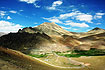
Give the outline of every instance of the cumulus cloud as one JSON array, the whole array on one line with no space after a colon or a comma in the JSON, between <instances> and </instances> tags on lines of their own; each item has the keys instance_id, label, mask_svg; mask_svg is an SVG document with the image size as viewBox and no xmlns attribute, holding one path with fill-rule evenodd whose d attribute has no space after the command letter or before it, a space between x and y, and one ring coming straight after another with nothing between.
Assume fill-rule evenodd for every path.
<instances>
[{"instance_id":1,"label":"cumulus cloud","mask_svg":"<svg viewBox=\"0 0 105 70\"><path fill-rule=\"evenodd\" d=\"M11 11L8 12L12 13L17 13L17 11L11 10Z\"/></svg>"},{"instance_id":2,"label":"cumulus cloud","mask_svg":"<svg viewBox=\"0 0 105 70\"><path fill-rule=\"evenodd\" d=\"M61 5L63 2L61 1L55 1L53 2L51 7L46 7L47 9L52 10L57 10L56 7Z\"/></svg>"},{"instance_id":3,"label":"cumulus cloud","mask_svg":"<svg viewBox=\"0 0 105 70\"><path fill-rule=\"evenodd\" d=\"M68 27L60 26L64 29L71 29L71 27Z\"/></svg>"},{"instance_id":4,"label":"cumulus cloud","mask_svg":"<svg viewBox=\"0 0 105 70\"><path fill-rule=\"evenodd\" d=\"M25 2L29 4L33 4L36 8L40 8L40 6L38 6L35 2L39 0L20 0L21 2Z\"/></svg>"},{"instance_id":5,"label":"cumulus cloud","mask_svg":"<svg viewBox=\"0 0 105 70\"><path fill-rule=\"evenodd\" d=\"M93 16L89 14L83 13L82 13L80 11L76 11L72 12L63 14L61 14L57 17L54 16L49 18L52 18L60 20L73 19L78 20L84 22L93 23L92 20L93 20Z\"/></svg>"},{"instance_id":6,"label":"cumulus cloud","mask_svg":"<svg viewBox=\"0 0 105 70\"><path fill-rule=\"evenodd\" d=\"M89 14L83 13L82 13L79 11L73 11L73 12L62 14L61 13L58 17L54 16L49 18L43 18L43 19L53 22L62 24L69 25L73 27L89 27L88 23L87 25L86 22L89 23L93 23L92 20L93 20L93 16ZM72 19L76 21L71 21ZM78 21L78 22L77 23L77 21ZM66 23L63 23L64 22Z\"/></svg>"},{"instance_id":7,"label":"cumulus cloud","mask_svg":"<svg viewBox=\"0 0 105 70\"><path fill-rule=\"evenodd\" d=\"M76 11L72 12L63 14L61 14L57 17L54 18L62 20L70 18L71 19L75 19L80 21L84 21L90 23L92 23L93 17L92 15L84 13L82 13L78 11Z\"/></svg>"},{"instance_id":8,"label":"cumulus cloud","mask_svg":"<svg viewBox=\"0 0 105 70\"><path fill-rule=\"evenodd\" d=\"M69 25L73 27L89 27L89 25L85 23L77 23L70 21L66 21L68 22L63 24L68 25Z\"/></svg>"},{"instance_id":9,"label":"cumulus cloud","mask_svg":"<svg viewBox=\"0 0 105 70\"><path fill-rule=\"evenodd\" d=\"M65 19L69 17L71 17L77 15L77 13L75 12L70 13L62 14L57 18L61 19Z\"/></svg>"},{"instance_id":10,"label":"cumulus cloud","mask_svg":"<svg viewBox=\"0 0 105 70\"><path fill-rule=\"evenodd\" d=\"M65 13L67 14L62 14L57 18L61 19L65 19L69 18L74 19L81 21L86 21L84 22L92 23L93 17L92 15L79 12L80 11L74 11L76 12Z\"/></svg>"},{"instance_id":11,"label":"cumulus cloud","mask_svg":"<svg viewBox=\"0 0 105 70\"><path fill-rule=\"evenodd\" d=\"M42 18L51 22L60 23L62 23L60 20L55 17L50 17L52 18Z\"/></svg>"},{"instance_id":12,"label":"cumulus cloud","mask_svg":"<svg viewBox=\"0 0 105 70\"><path fill-rule=\"evenodd\" d=\"M12 23L12 22L5 21L1 20L0 23L0 32L4 32L7 33L12 32L16 32L24 26L21 25Z\"/></svg>"},{"instance_id":13,"label":"cumulus cloud","mask_svg":"<svg viewBox=\"0 0 105 70\"><path fill-rule=\"evenodd\" d=\"M60 5L64 2L60 1L56 1L54 2L53 2L52 6L55 7Z\"/></svg>"},{"instance_id":14,"label":"cumulus cloud","mask_svg":"<svg viewBox=\"0 0 105 70\"><path fill-rule=\"evenodd\" d=\"M105 16L105 13L96 13L94 17L96 19L101 19L104 14Z\"/></svg>"},{"instance_id":15,"label":"cumulus cloud","mask_svg":"<svg viewBox=\"0 0 105 70\"><path fill-rule=\"evenodd\" d=\"M37 0L20 0L20 1L28 3L33 3Z\"/></svg>"},{"instance_id":16,"label":"cumulus cloud","mask_svg":"<svg viewBox=\"0 0 105 70\"><path fill-rule=\"evenodd\" d=\"M8 19L12 19L9 15L7 18Z\"/></svg>"},{"instance_id":17,"label":"cumulus cloud","mask_svg":"<svg viewBox=\"0 0 105 70\"><path fill-rule=\"evenodd\" d=\"M2 18L6 15L6 11L0 11L0 17Z\"/></svg>"},{"instance_id":18,"label":"cumulus cloud","mask_svg":"<svg viewBox=\"0 0 105 70\"><path fill-rule=\"evenodd\" d=\"M96 15L105 15L105 13L96 13Z\"/></svg>"},{"instance_id":19,"label":"cumulus cloud","mask_svg":"<svg viewBox=\"0 0 105 70\"><path fill-rule=\"evenodd\" d=\"M86 14L81 14L77 16L76 15L76 19L81 21L85 21L89 23L92 23L93 17L92 15Z\"/></svg>"}]
</instances>

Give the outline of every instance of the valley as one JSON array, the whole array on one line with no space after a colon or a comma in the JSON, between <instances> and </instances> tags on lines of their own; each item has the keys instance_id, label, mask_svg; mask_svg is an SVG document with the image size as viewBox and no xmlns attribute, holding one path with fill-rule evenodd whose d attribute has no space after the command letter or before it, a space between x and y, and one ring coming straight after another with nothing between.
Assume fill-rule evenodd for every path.
<instances>
[{"instance_id":1,"label":"valley","mask_svg":"<svg viewBox=\"0 0 105 70\"><path fill-rule=\"evenodd\" d=\"M0 37L0 56L1 64L0 69L2 70L6 70L4 69L2 64L5 63L7 69L8 70L10 70L12 66L16 66L12 69L21 70L104 70L105 68L105 30L97 27L87 32L83 33L75 33L65 30L59 26L55 23L50 23L46 22L36 27L28 27L21 29L19 29L19 31L15 33L11 33L4 35Z\"/></svg>"}]
</instances>

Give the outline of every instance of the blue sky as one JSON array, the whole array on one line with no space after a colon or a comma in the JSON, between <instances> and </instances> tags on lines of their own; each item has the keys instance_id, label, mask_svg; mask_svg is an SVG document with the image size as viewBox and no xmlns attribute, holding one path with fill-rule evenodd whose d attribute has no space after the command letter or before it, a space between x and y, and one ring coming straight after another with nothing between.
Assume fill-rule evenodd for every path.
<instances>
[{"instance_id":1,"label":"blue sky","mask_svg":"<svg viewBox=\"0 0 105 70\"><path fill-rule=\"evenodd\" d=\"M20 29L26 27L34 27L39 25L45 22L54 22L63 28L69 31L76 32L85 32L90 30L96 27L102 28L105 29L105 0L0 0L0 32L17 32L19 28Z\"/></svg>"}]
</instances>

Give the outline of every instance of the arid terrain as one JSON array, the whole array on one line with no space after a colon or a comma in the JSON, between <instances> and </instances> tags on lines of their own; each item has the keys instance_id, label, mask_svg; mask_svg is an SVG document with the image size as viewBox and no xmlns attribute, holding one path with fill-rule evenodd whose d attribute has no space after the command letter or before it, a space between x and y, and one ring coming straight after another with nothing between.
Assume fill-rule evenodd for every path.
<instances>
[{"instance_id":1,"label":"arid terrain","mask_svg":"<svg viewBox=\"0 0 105 70\"><path fill-rule=\"evenodd\" d=\"M84 33L80 33L70 32L65 30L56 24L54 23L48 23L46 22L36 27L28 27L21 29L16 33L11 33L4 35L0 37L0 70L105 70L105 34L105 30L97 27L89 31Z\"/></svg>"}]
</instances>

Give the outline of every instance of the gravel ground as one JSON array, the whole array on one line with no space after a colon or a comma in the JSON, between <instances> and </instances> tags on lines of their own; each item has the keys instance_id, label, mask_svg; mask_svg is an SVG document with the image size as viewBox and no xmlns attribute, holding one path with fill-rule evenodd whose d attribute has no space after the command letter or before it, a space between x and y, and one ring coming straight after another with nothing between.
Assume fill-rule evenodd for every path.
<instances>
[{"instance_id":1,"label":"gravel ground","mask_svg":"<svg viewBox=\"0 0 105 70\"><path fill-rule=\"evenodd\" d=\"M10 63L7 61L3 61L5 60L0 59L0 70L26 70L24 69L23 69Z\"/></svg>"}]
</instances>

